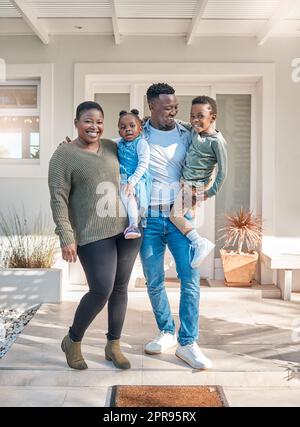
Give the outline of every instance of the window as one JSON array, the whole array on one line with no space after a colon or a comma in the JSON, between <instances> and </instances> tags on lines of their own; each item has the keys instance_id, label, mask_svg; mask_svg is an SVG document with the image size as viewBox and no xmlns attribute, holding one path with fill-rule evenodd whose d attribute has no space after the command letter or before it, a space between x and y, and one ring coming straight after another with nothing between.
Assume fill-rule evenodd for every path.
<instances>
[{"instance_id":1,"label":"window","mask_svg":"<svg viewBox=\"0 0 300 427\"><path fill-rule=\"evenodd\" d=\"M39 159L40 146L39 87L39 82L28 81L18 82L12 81L0 84L0 159Z\"/></svg>"}]
</instances>

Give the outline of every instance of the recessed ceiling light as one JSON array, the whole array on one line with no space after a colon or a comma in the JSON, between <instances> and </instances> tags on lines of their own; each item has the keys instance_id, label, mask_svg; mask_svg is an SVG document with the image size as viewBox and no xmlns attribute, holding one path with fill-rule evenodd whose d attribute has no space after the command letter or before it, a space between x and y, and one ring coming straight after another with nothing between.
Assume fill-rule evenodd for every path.
<instances>
[{"instance_id":1,"label":"recessed ceiling light","mask_svg":"<svg viewBox=\"0 0 300 427\"><path fill-rule=\"evenodd\" d=\"M81 30L82 29L84 28L81 26L76 26L73 28Z\"/></svg>"}]
</instances>

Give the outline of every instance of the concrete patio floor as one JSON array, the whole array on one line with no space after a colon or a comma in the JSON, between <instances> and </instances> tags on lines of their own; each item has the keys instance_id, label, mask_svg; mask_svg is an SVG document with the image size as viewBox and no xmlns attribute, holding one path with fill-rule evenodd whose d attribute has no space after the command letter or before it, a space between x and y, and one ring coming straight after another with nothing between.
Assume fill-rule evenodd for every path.
<instances>
[{"instance_id":1,"label":"concrete patio floor","mask_svg":"<svg viewBox=\"0 0 300 427\"><path fill-rule=\"evenodd\" d=\"M214 363L213 369L205 371L195 371L174 355L175 348L156 357L144 354L144 346L157 332L147 293L142 289L130 292L127 316L123 331L122 348L133 366L129 371L120 371L104 358L104 351L107 317L106 309L96 318L88 330L83 341L83 353L89 367L87 371L77 371L69 369L59 345L71 322L83 289L74 287L63 296L65 300L61 305L49 304L42 305L36 315L25 328L9 351L0 361L0 406L91 406L100 407L109 405L111 386L118 384L169 385L221 385L230 406L300 406L300 294L293 294L292 301L287 302L277 299L261 299L261 294L254 289L203 288L200 307L200 333L199 344L204 352ZM169 288L168 293L177 328L179 324L178 312L179 290Z\"/></svg>"}]
</instances>

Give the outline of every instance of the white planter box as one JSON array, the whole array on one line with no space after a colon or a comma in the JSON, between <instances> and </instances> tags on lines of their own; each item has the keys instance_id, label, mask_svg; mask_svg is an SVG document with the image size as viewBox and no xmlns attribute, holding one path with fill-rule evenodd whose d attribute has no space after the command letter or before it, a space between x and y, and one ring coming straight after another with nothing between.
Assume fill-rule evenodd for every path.
<instances>
[{"instance_id":1,"label":"white planter box","mask_svg":"<svg viewBox=\"0 0 300 427\"><path fill-rule=\"evenodd\" d=\"M62 295L62 270L53 268L51 269L25 269L18 268L14 269L0 269L0 309L16 309L25 310L40 303L61 303Z\"/></svg>"}]
</instances>

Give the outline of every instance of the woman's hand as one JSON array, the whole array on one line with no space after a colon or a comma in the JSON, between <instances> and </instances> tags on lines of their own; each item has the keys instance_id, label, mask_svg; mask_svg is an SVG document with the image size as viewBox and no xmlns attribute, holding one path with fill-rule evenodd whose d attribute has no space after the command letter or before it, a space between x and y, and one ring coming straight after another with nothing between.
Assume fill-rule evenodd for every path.
<instances>
[{"instance_id":1,"label":"woman's hand","mask_svg":"<svg viewBox=\"0 0 300 427\"><path fill-rule=\"evenodd\" d=\"M62 258L66 261L71 263L72 262L76 262L77 256L77 245L74 243L63 247L62 248Z\"/></svg>"}]
</instances>

